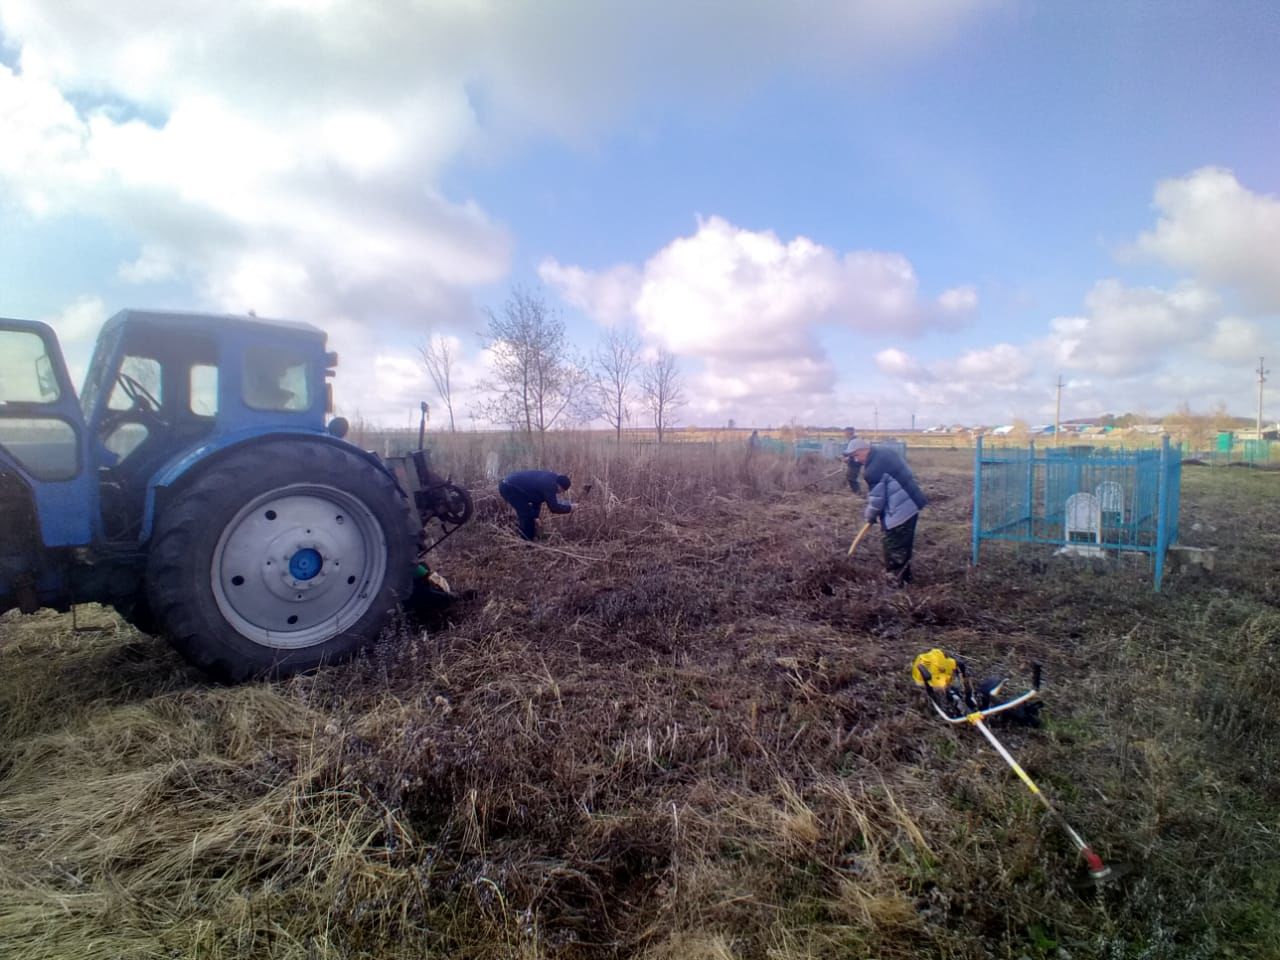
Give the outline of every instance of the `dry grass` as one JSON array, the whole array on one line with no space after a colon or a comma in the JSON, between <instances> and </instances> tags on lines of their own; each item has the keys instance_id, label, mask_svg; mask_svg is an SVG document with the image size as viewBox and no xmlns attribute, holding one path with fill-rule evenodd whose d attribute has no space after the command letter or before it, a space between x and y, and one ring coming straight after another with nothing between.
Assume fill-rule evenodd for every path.
<instances>
[{"instance_id":1,"label":"dry grass","mask_svg":"<svg viewBox=\"0 0 1280 960\"><path fill-rule=\"evenodd\" d=\"M906 592L885 588L871 542L854 562L844 558L857 504L824 464L654 450L622 463L604 447L548 450L548 463L597 480L596 506L550 522L539 546L513 540L502 504L481 488L477 520L439 549L440 569L477 595L427 632L402 624L357 664L280 684L218 689L187 671L162 643L133 633L108 611L88 611L91 630L73 633L65 616L7 617L0 625L0 955L28 958L594 958L1045 957L1169 958L1267 955L1278 941L1276 700L1270 686L1280 642L1278 533L1256 519L1280 498L1280 477L1243 471L1187 471L1183 525L1190 542L1221 547L1213 579L1174 578L1165 597L1150 595L1147 574L1120 564L1111 575L993 548L980 571L967 570L968 455L921 454L915 467L935 501L920 526L918 583ZM946 729L923 710L905 670L915 652L936 645L1022 677L1031 659L1046 664L1046 726L1004 730L1002 737L1106 857L1137 863L1125 885L1082 897L1071 888L1074 853L973 731ZM484 452L457 449L456 475L478 479Z\"/></svg>"}]
</instances>

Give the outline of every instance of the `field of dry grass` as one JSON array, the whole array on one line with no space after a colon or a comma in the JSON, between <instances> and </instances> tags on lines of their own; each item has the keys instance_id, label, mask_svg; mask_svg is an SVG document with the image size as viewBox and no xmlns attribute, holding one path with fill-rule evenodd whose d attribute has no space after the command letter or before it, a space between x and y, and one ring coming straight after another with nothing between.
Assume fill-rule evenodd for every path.
<instances>
[{"instance_id":1,"label":"field of dry grass","mask_svg":"<svg viewBox=\"0 0 1280 960\"><path fill-rule=\"evenodd\" d=\"M1172 575L1158 597L1143 565L1079 566L1039 553L986 548L980 569L967 568L970 453L913 453L913 466L934 501L920 523L916 585L894 591L879 576L875 534L852 561L844 556L860 506L826 464L651 450L617 463L604 447L549 450L549 464L597 481L590 506L548 522L539 545L517 542L502 501L481 486L476 519L437 551L436 564L458 588L476 592L428 630L402 623L358 663L281 683L216 688L184 667L162 641L136 634L107 610L22 617L0 621L0 955L45 960L120 958L769 958L1276 957L1280 892L1280 703L1271 684L1280 656L1279 473L1187 468L1182 521L1185 542L1220 548L1213 576ZM926 711L906 672L913 655L934 645L1021 680L1032 660L1045 664L1044 727L1002 729L999 734L1105 858L1135 865L1124 881L1092 894L1074 890L1075 854L974 730L946 728ZM480 458L455 449L454 474L480 483Z\"/></svg>"}]
</instances>

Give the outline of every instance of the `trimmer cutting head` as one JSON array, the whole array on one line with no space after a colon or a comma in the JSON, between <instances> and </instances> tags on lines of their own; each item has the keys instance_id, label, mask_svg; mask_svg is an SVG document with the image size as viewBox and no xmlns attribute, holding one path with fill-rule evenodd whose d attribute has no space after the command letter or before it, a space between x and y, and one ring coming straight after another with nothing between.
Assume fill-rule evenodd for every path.
<instances>
[{"instance_id":1,"label":"trimmer cutting head","mask_svg":"<svg viewBox=\"0 0 1280 960\"><path fill-rule=\"evenodd\" d=\"M1079 891L1090 891L1113 884L1133 870L1132 864L1121 862L1108 864L1102 861L1101 857L1090 848L1081 852L1085 870L1073 881L1072 886Z\"/></svg>"}]
</instances>

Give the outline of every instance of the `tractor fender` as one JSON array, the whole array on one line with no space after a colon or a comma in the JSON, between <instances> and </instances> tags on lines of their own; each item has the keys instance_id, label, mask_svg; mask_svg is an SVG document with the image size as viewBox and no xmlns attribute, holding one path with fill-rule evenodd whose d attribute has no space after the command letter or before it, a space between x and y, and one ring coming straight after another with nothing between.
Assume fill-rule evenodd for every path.
<instances>
[{"instance_id":1,"label":"tractor fender","mask_svg":"<svg viewBox=\"0 0 1280 960\"><path fill-rule=\"evenodd\" d=\"M343 448L353 452L373 464L390 479L407 499L408 495L394 474L378 455L321 430L275 429L251 428L219 435L184 452L161 467L148 482L143 513L140 543L149 542L153 530L157 506L162 492L180 485L200 472L205 466L215 463L231 453L269 440L290 439L322 443Z\"/></svg>"}]
</instances>

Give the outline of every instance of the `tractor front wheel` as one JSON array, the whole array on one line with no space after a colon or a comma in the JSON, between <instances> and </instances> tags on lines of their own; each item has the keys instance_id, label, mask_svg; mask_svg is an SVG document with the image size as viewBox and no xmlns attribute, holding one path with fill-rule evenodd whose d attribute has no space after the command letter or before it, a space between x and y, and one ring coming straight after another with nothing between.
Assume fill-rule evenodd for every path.
<instances>
[{"instance_id":1,"label":"tractor front wheel","mask_svg":"<svg viewBox=\"0 0 1280 960\"><path fill-rule=\"evenodd\" d=\"M409 594L417 532L403 496L390 476L357 452L319 440L273 440L228 455L175 493L157 520L148 563L147 590L149 603L166 635L189 661L229 683L264 675L278 677L347 658L375 638Z\"/></svg>"}]
</instances>

